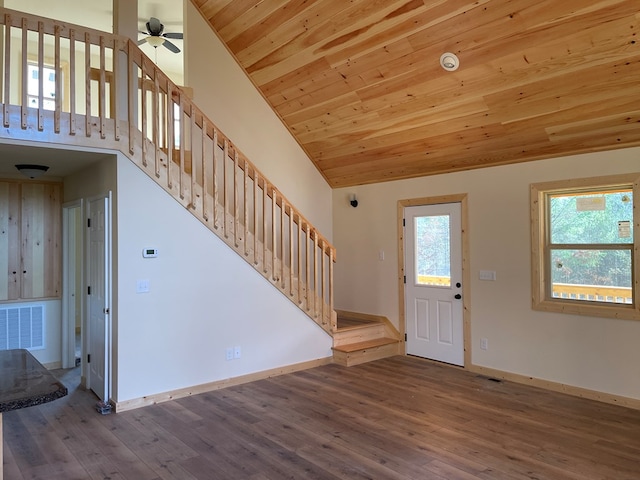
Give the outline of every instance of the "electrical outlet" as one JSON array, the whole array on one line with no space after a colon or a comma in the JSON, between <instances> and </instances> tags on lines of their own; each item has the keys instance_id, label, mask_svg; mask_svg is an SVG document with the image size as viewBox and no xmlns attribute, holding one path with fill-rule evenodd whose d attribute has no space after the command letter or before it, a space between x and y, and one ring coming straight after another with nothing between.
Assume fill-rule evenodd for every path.
<instances>
[{"instance_id":1,"label":"electrical outlet","mask_svg":"<svg viewBox=\"0 0 640 480\"><path fill-rule=\"evenodd\" d=\"M226 360L228 361L233 360L234 356L234 349L230 347L226 349Z\"/></svg>"},{"instance_id":2,"label":"electrical outlet","mask_svg":"<svg viewBox=\"0 0 640 480\"><path fill-rule=\"evenodd\" d=\"M486 338L481 338L480 343L480 348L483 350L488 350L488 339Z\"/></svg>"},{"instance_id":3,"label":"electrical outlet","mask_svg":"<svg viewBox=\"0 0 640 480\"><path fill-rule=\"evenodd\" d=\"M235 346L233 350L233 357L234 359L238 359L241 358L241 347L239 346Z\"/></svg>"}]
</instances>

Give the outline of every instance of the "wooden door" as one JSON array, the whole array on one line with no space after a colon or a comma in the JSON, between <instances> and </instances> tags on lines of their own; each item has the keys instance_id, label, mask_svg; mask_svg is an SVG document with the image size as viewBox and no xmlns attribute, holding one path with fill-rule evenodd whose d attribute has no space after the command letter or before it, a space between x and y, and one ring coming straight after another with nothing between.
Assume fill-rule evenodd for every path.
<instances>
[{"instance_id":1,"label":"wooden door","mask_svg":"<svg viewBox=\"0 0 640 480\"><path fill-rule=\"evenodd\" d=\"M405 207L405 271L406 275L405 294L405 309L407 340L406 349L409 354L462 366L464 362L463 308L462 299L462 254L461 207L460 202L410 207Z\"/></svg>"},{"instance_id":2,"label":"wooden door","mask_svg":"<svg viewBox=\"0 0 640 480\"><path fill-rule=\"evenodd\" d=\"M20 197L19 182L0 182L0 300L14 300L20 298L20 280L22 273L20 262Z\"/></svg>"}]
</instances>

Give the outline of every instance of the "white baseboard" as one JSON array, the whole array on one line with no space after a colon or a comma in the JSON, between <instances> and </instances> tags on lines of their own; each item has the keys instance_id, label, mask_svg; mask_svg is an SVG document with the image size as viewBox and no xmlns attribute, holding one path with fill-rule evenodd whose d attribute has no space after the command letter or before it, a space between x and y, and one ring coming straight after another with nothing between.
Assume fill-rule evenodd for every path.
<instances>
[{"instance_id":1,"label":"white baseboard","mask_svg":"<svg viewBox=\"0 0 640 480\"><path fill-rule=\"evenodd\" d=\"M121 412L168 401L217 390L258 380L265 379L332 363L332 357L328 357L319 359L286 366L231 378L225 379L191 387L179 389L171 391L118 402L110 401L114 407L115 412Z\"/></svg>"}]
</instances>

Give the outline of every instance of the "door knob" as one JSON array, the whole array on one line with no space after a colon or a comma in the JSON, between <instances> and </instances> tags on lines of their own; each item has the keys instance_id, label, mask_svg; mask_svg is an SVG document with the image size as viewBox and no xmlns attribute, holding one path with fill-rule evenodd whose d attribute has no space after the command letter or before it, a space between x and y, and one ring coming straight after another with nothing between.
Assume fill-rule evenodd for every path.
<instances>
[{"instance_id":1,"label":"door knob","mask_svg":"<svg viewBox=\"0 0 640 480\"><path fill-rule=\"evenodd\" d=\"M453 297L456 299L461 299L462 297L462 295L461 294L457 294Z\"/></svg>"}]
</instances>

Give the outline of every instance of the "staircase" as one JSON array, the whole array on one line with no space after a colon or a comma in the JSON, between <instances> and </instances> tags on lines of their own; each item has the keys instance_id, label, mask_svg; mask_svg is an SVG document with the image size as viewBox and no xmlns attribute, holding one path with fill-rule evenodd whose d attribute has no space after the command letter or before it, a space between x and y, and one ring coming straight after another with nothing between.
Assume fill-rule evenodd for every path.
<instances>
[{"instance_id":1,"label":"staircase","mask_svg":"<svg viewBox=\"0 0 640 480\"><path fill-rule=\"evenodd\" d=\"M344 366L351 366L400 354L401 343L399 333L386 317L337 310L337 328L333 335L334 340L333 353L334 362Z\"/></svg>"},{"instance_id":2,"label":"staircase","mask_svg":"<svg viewBox=\"0 0 640 480\"><path fill-rule=\"evenodd\" d=\"M334 338L334 361L347 366L397 354L400 346L398 333L385 318L341 311L339 327L334 304L333 266L336 259L335 248L196 106L186 91L174 84L130 39L0 7L0 24L4 25L2 93L0 138L120 151L201 222L235 251L294 304ZM27 71L36 67L42 80L46 68L55 70L55 94L45 98L41 80L38 96L28 92ZM53 65L45 65L45 51L48 62L53 58Z\"/></svg>"}]
</instances>

